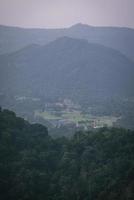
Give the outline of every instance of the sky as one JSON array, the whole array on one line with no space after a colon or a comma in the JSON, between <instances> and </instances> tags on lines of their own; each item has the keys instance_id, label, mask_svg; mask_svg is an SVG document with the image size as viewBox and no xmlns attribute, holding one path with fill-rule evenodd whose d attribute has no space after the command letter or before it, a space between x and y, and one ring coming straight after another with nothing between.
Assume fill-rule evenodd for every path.
<instances>
[{"instance_id":1,"label":"sky","mask_svg":"<svg viewBox=\"0 0 134 200\"><path fill-rule=\"evenodd\" d=\"M80 23L87 24L95 26L114 26L129 27L134 28L134 0L0 0L0 24L4 25L34 28L58 28L69 27L76 23Z\"/></svg>"}]
</instances>

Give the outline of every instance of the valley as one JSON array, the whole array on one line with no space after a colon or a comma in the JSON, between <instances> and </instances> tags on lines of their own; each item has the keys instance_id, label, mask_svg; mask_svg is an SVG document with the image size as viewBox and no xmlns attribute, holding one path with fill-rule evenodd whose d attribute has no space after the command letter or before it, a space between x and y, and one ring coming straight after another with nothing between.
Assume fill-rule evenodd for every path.
<instances>
[{"instance_id":1,"label":"valley","mask_svg":"<svg viewBox=\"0 0 134 200\"><path fill-rule=\"evenodd\" d=\"M134 10L134 0L84 0L63 1L35 0L0 0L0 200L134 200Z\"/></svg>"},{"instance_id":2,"label":"valley","mask_svg":"<svg viewBox=\"0 0 134 200\"><path fill-rule=\"evenodd\" d=\"M117 28L98 28L87 26L81 24L77 24L67 29L61 30L39 30L37 35L34 33L38 30L28 30L0 27L0 31L6 33L10 30L14 36L20 31L22 33L20 43L17 43L19 49L15 49L12 53L7 51L7 53L0 56L0 106L10 109L16 112L18 116L23 117L32 123L40 123L46 126L55 133L61 131L61 135L67 133L71 130L71 134L80 129L86 130L104 127L122 127L130 129L134 129L134 92L133 88L134 82L134 63L131 55L124 52L126 44L122 43L125 34L127 43L129 44L129 35L133 35L133 30ZM37 38L43 39L42 44L38 43ZM116 42L121 34L121 41ZM104 42L104 36L107 36L107 41ZM8 35L7 34L7 39L12 40ZM26 41L22 44L22 40ZM16 43L14 40L14 48ZM117 35L114 35L115 31ZM132 44L132 50L134 45ZM52 35L49 37L44 37Z\"/></svg>"},{"instance_id":3,"label":"valley","mask_svg":"<svg viewBox=\"0 0 134 200\"><path fill-rule=\"evenodd\" d=\"M15 96L11 99L8 95L7 97L3 98L3 105L1 100L2 107L6 108L8 103L8 108L9 108L15 111L18 115L19 116L23 117L27 120L28 120L32 123L37 123L35 122L41 123L48 126L50 131L50 134L52 129L57 129L57 131L62 128L64 132L64 128L70 129L75 130L90 130L103 127L111 127L116 126L116 122L121 119L121 115L118 113L115 114L111 112L112 113L107 113L104 109L102 105L97 105L97 103L89 105L88 104L85 108L83 104L79 105L77 101L77 103L70 99L49 100L41 98L30 97L22 96ZM2 101L2 95L0 95L1 99Z\"/></svg>"},{"instance_id":4,"label":"valley","mask_svg":"<svg viewBox=\"0 0 134 200\"><path fill-rule=\"evenodd\" d=\"M81 111L81 107L72 103L71 101L69 100L67 100L73 104L71 106L63 103L57 102L51 105L50 103L48 108L47 104L46 107L44 110L45 111L37 110L34 113L34 115L35 119L39 117L43 118L45 120L49 121L54 127L59 128L62 126L68 126L81 129L88 130L94 128L108 127L112 127L117 120L121 118L120 117L110 116L98 116L92 115L89 111L88 113L84 113Z\"/></svg>"}]
</instances>

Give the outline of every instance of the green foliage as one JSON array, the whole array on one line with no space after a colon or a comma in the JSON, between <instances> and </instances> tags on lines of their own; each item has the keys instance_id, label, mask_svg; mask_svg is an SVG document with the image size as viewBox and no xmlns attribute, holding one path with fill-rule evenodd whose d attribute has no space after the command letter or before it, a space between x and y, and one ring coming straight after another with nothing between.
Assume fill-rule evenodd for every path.
<instances>
[{"instance_id":1,"label":"green foliage","mask_svg":"<svg viewBox=\"0 0 134 200\"><path fill-rule=\"evenodd\" d=\"M128 130L113 128L111 129L103 128L95 132L76 132L72 139L63 138L52 139L48 134L47 128L39 124L30 124L26 121L18 117L11 111L0 109L0 199L5 200L13 199L16 200L94 200L133 200L134 198L134 132Z\"/></svg>"}]
</instances>

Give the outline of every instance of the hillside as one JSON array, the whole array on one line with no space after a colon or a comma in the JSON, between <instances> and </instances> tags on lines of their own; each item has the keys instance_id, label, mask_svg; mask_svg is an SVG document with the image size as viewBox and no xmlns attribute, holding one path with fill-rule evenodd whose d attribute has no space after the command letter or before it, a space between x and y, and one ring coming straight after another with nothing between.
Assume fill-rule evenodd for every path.
<instances>
[{"instance_id":1,"label":"hillside","mask_svg":"<svg viewBox=\"0 0 134 200\"><path fill-rule=\"evenodd\" d=\"M108 47L111 47L119 51L127 56L133 60L134 56L134 30L129 28L109 27L95 27L82 24L77 24L73 26L68 28L60 29L25 29L21 28L13 27L0 26L0 54L2 54L12 52L20 49L28 45L33 44L39 44L44 45L60 37L66 36L71 37L82 39L87 39L89 42L96 43L104 45Z\"/></svg>"},{"instance_id":2,"label":"hillside","mask_svg":"<svg viewBox=\"0 0 134 200\"><path fill-rule=\"evenodd\" d=\"M1 70L0 79L0 92L23 95L31 94L34 96L38 97L42 95L53 98L64 97L79 101L86 101L90 99L90 97L95 98L106 98L111 96L130 97L134 95L133 91L134 69L134 63L119 52L101 45L89 43L85 40L75 39L64 37L43 46L32 45L9 55L0 56L0 72Z\"/></svg>"},{"instance_id":3,"label":"hillside","mask_svg":"<svg viewBox=\"0 0 134 200\"><path fill-rule=\"evenodd\" d=\"M28 119L32 122L39 121L44 124L49 124L48 118L39 119L35 119L35 113L43 113L43 111L46 107L47 103L51 104L49 114L50 117L55 116L56 115L50 112L56 112L56 111L52 104L63 103L65 99L71 100L73 104L73 109L70 113L64 108L55 114L61 115L56 117L58 119L65 119L64 117L65 113L71 115L76 116L75 112L79 113L83 118L91 121L95 119L100 120L99 116L109 116L108 119L118 119L117 126L133 129L134 125L133 124L134 116L133 112L134 104L133 97L134 99L134 63L118 51L98 44L90 43L86 40L63 37L43 46L33 44L13 53L0 56L0 105L15 111L21 116ZM89 116L84 117L85 113ZM45 116L41 114L40 117ZM74 107L80 107L77 109Z\"/></svg>"},{"instance_id":4,"label":"hillside","mask_svg":"<svg viewBox=\"0 0 134 200\"><path fill-rule=\"evenodd\" d=\"M103 128L95 132L79 132L75 134L73 138L69 140L65 138L52 139L48 134L47 128L39 124L31 124L21 118L16 117L15 113L8 110L4 110L0 109L0 199L4 200L11 199L32 200L34 199L39 200L43 199L50 200L60 199L65 200L86 199L99 200L105 199L106 200L127 200L134 199L134 195L133 191L134 185L134 137L134 132L121 129L112 128L112 129Z\"/></svg>"}]
</instances>

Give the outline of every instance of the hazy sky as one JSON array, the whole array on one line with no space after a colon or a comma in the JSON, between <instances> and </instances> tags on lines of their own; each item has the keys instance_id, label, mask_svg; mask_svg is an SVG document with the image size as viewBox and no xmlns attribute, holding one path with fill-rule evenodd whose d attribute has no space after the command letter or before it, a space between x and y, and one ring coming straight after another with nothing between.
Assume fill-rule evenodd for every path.
<instances>
[{"instance_id":1,"label":"hazy sky","mask_svg":"<svg viewBox=\"0 0 134 200\"><path fill-rule=\"evenodd\" d=\"M134 0L0 0L0 24L16 26L27 27L47 27L51 28L60 27L67 27L80 22L91 25L100 26L117 26L134 27Z\"/></svg>"}]
</instances>

